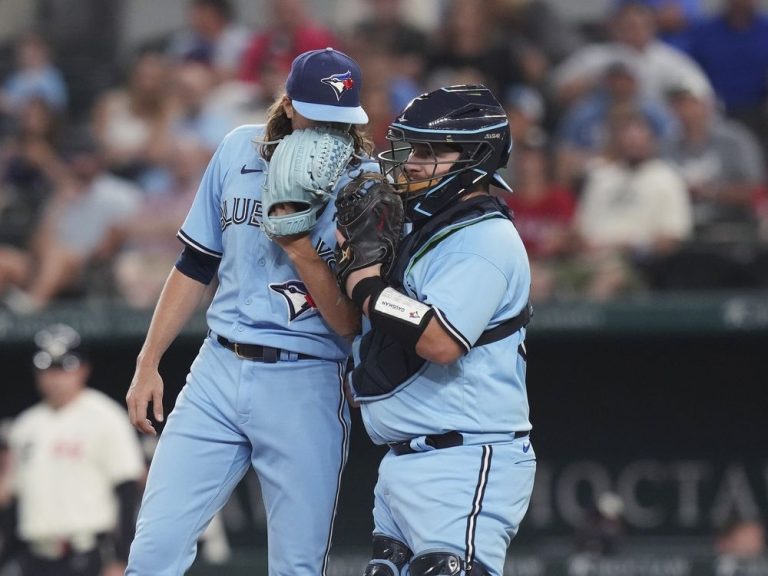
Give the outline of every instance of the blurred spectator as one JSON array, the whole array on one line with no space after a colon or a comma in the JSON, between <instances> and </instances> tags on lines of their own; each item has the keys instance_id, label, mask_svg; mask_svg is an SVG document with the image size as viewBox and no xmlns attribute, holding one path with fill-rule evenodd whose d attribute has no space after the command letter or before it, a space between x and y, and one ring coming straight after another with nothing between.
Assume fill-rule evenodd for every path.
<instances>
[{"instance_id":1,"label":"blurred spectator","mask_svg":"<svg viewBox=\"0 0 768 576\"><path fill-rule=\"evenodd\" d=\"M247 28L235 23L236 16L229 0L189 0L187 10L187 20L189 28L176 35L169 46L169 55L178 60L191 60L210 65L220 80L231 79L237 76L241 60L249 39L249 32Z\"/></svg>"},{"instance_id":2,"label":"blurred spectator","mask_svg":"<svg viewBox=\"0 0 768 576\"><path fill-rule=\"evenodd\" d=\"M656 26L660 39L681 50L685 51L689 48L691 28L702 18L703 12L700 0L631 0L647 5L651 10L654 16ZM627 0L614 0L614 5L618 7L627 2Z\"/></svg>"},{"instance_id":3,"label":"blurred spectator","mask_svg":"<svg viewBox=\"0 0 768 576\"><path fill-rule=\"evenodd\" d=\"M271 61L264 61L260 74L260 83L257 85L240 81L226 83L218 87L209 100L209 107L212 112L222 113L232 118L236 125L267 123L268 110L277 97L284 92L287 76L287 70L283 69L279 63Z\"/></svg>"},{"instance_id":4,"label":"blurred spectator","mask_svg":"<svg viewBox=\"0 0 768 576\"><path fill-rule=\"evenodd\" d=\"M755 203L755 209L758 220L759 232L758 230L759 240L768 246L768 183L764 182L758 191L757 197Z\"/></svg>"},{"instance_id":5,"label":"blurred spectator","mask_svg":"<svg viewBox=\"0 0 768 576\"><path fill-rule=\"evenodd\" d=\"M375 147L379 151L390 147L386 137L387 130L389 125L398 112L414 98L422 93L418 86L409 78L404 76L398 66L399 57L384 49L372 47L358 60L366 78L361 95L369 120L366 130L371 136Z\"/></svg>"},{"instance_id":6,"label":"blurred spectator","mask_svg":"<svg viewBox=\"0 0 768 576\"><path fill-rule=\"evenodd\" d=\"M174 264L179 254L179 245L176 235L192 203L203 173L211 156L211 150L203 143L189 136L178 138L175 142L170 164L172 179L164 193L148 197L133 217L116 225L112 232L124 247L117 255L113 264L114 275L118 294L131 306L138 308L148 308L155 304L168 275L168 271Z\"/></svg>"},{"instance_id":7,"label":"blurred spectator","mask_svg":"<svg viewBox=\"0 0 768 576\"><path fill-rule=\"evenodd\" d=\"M379 83L380 79L376 79L377 85L366 85L361 95L362 104L367 112L369 120L366 126L366 131L373 142L374 148L377 153L390 147L390 143L386 138L389 125L398 111L393 105L386 86ZM363 64L363 70L367 78L372 78L371 58L367 58L367 65Z\"/></svg>"},{"instance_id":8,"label":"blurred spectator","mask_svg":"<svg viewBox=\"0 0 768 576\"><path fill-rule=\"evenodd\" d=\"M421 31L403 18L402 13L402 0L366 0L365 3L369 10L369 15L355 26L350 39L350 52L360 57L370 48L382 50L394 55L423 54L426 50L427 36Z\"/></svg>"},{"instance_id":9,"label":"blurred spectator","mask_svg":"<svg viewBox=\"0 0 768 576\"><path fill-rule=\"evenodd\" d=\"M17 313L34 312L44 307L54 298L79 288L79 283L89 264L94 264L110 256L116 247L107 233L114 224L131 216L138 208L142 192L130 183L105 172L99 151L90 137L72 138L67 156L66 169L57 179L54 193L46 204L41 222L34 231L31 244L26 251L4 247L0 252L0 270L14 264L20 274L0 286L0 293L5 292L5 304Z\"/></svg>"},{"instance_id":10,"label":"blurred spectator","mask_svg":"<svg viewBox=\"0 0 768 576\"><path fill-rule=\"evenodd\" d=\"M545 118L545 102L538 91L525 85L513 85L504 96L504 106L508 116L513 145L513 151L518 142L527 143L546 140L546 134L542 125Z\"/></svg>"},{"instance_id":11,"label":"blurred spectator","mask_svg":"<svg viewBox=\"0 0 768 576\"><path fill-rule=\"evenodd\" d=\"M61 162L58 151L60 143L60 119L47 103L41 99L34 98L23 104L19 111L14 131L0 149L0 244L23 248L27 246L43 205L61 168Z\"/></svg>"},{"instance_id":12,"label":"blurred spectator","mask_svg":"<svg viewBox=\"0 0 768 576\"><path fill-rule=\"evenodd\" d=\"M639 1L622 3L615 13L609 26L614 38L613 42L587 45L576 52L553 71L554 86L559 100L567 106L587 92L599 82L606 68L618 59L631 63L639 79L641 91L646 95L658 100L663 98L665 92L672 84L684 79L709 85L700 68L689 56L657 39L653 15L649 8Z\"/></svg>"},{"instance_id":13,"label":"blurred spectator","mask_svg":"<svg viewBox=\"0 0 768 576\"><path fill-rule=\"evenodd\" d=\"M745 576L759 574L765 574L768 567L768 559L766 555L765 527L762 522L757 519L753 520L733 519L727 523L716 536L714 546L716 556L713 573L717 576Z\"/></svg>"},{"instance_id":14,"label":"blurred spectator","mask_svg":"<svg viewBox=\"0 0 768 576\"><path fill-rule=\"evenodd\" d=\"M173 92L177 108L174 113L174 119L170 127L172 139L192 137L203 143L213 152L227 133L237 125L235 114L225 114L223 107L214 108L213 101L217 80L214 70L204 63L191 61L176 66L173 71Z\"/></svg>"},{"instance_id":15,"label":"blurred spectator","mask_svg":"<svg viewBox=\"0 0 768 576\"><path fill-rule=\"evenodd\" d=\"M692 228L692 210L685 183L673 167L657 157L653 133L646 119L635 113L620 112L610 119L609 157L594 164L589 170L577 209L576 228L584 243L582 262L587 276L583 281L583 291L590 298L603 299L640 289L644 286L636 266L647 264L676 250L681 242L690 236Z\"/></svg>"},{"instance_id":16,"label":"blurred spectator","mask_svg":"<svg viewBox=\"0 0 768 576\"><path fill-rule=\"evenodd\" d=\"M67 87L60 71L53 65L47 43L40 35L33 33L28 33L21 36L16 44L15 55L15 68L3 83L0 95L0 110L12 116L16 116L27 102L33 99L39 99L58 112L64 111L67 104Z\"/></svg>"},{"instance_id":17,"label":"blurred spectator","mask_svg":"<svg viewBox=\"0 0 768 576\"><path fill-rule=\"evenodd\" d=\"M599 495L593 509L586 514L580 526L578 526L574 535L574 544L578 553L590 556L608 556L617 554L620 550L622 537L624 536L625 529L623 517L624 504L620 496L611 492L606 492Z\"/></svg>"},{"instance_id":18,"label":"blurred spectator","mask_svg":"<svg viewBox=\"0 0 768 576\"><path fill-rule=\"evenodd\" d=\"M421 84L425 71L428 42L427 35L402 18L402 0L367 0L366 4L370 9L370 15L355 26L349 38L349 53L357 59L364 71L366 79L365 89L374 105L382 105L379 95L372 92L382 91L384 96L390 100L388 106L392 117L415 97L422 93ZM372 84L376 84L376 88L368 89Z\"/></svg>"},{"instance_id":19,"label":"blurred spectator","mask_svg":"<svg viewBox=\"0 0 768 576\"><path fill-rule=\"evenodd\" d=\"M450 0L447 4L440 29L433 43L432 50L427 63L427 88L457 84L473 84L482 83L498 94L504 94L509 87L522 82L523 78L522 73L508 45L503 42L499 23L495 18L491 3L471 0Z\"/></svg>"},{"instance_id":20,"label":"blurred spectator","mask_svg":"<svg viewBox=\"0 0 768 576\"><path fill-rule=\"evenodd\" d=\"M93 116L94 132L103 151L107 167L118 176L139 181L148 175L156 165L163 162L169 146L169 126L172 119L172 102L170 98L170 68L166 59L161 54L145 53L138 56L131 68L128 84L101 95L95 107Z\"/></svg>"},{"instance_id":21,"label":"blurred spectator","mask_svg":"<svg viewBox=\"0 0 768 576\"><path fill-rule=\"evenodd\" d=\"M581 45L581 39L575 28L561 19L553 6L542 0L499 0L497 13L504 35L508 40L516 58L520 63L520 67L526 83L536 86L542 86L550 69L576 50Z\"/></svg>"},{"instance_id":22,"label":"blurred spectator","mask_svg":"<svg viewBox=\"0 0 768 576\"><path fill-rule=\"evenodd\" d=\"M37 0L27 3L35 12L39 27L50 44L57 63L66 78L69 94L68 111L73 121L79 123L86 120L96 96L113 84L121 69L118 54L121 46L129 3L125 0Z\"/></svg>"},{"instance_id":23,"label":"blurred spectator","mask_svg":"<svg viewBox=\"0 0 768 576\"><path fill-rule=\"evenodd\" d=\"M644 116L657 139L665 141L670 139L674 131L674 123L673 118L662 102L643 94L640 88L637 74L631 63L617 59L605 69L601 82L597 88L571 107L562 119L558 131L557 154L557 173L560 180L568 185L576 186L583 176L583 172L589 160L599 155L606 144L608 118L612 111L622 109L635 111Z\"/></svg>"},{"instance_id":24,"label":"blurred spectator","mask_svg":"<svg viewBox=\"0 0 768 576\"><path fill-rule=\"evenodd\" d=\"M123 573L132 536L139 497L139 482L144 472L144 463L138 439L130 425L125 410L102 392L86 387L91 371L80 342L80 337L71 327L59 324L46 327L35 335L36 352L34 356L35 379L42 401L21 413L15 420L9 433L10 455L10 499L5 503L14 520L13 532L23 544L15 559L19 576L116 576ZM0 569L4 560L0 553Z\"/></svg>"},{"instance_id":25,"label":"blurred spectator","mask_svg":"<svg viewBox=\"0 0 768 576\"><path fill-rule=\"evenodd\" d=\"M532 278L531 289L531 298L534 303L548 299L556 294L563 259L572 254L572 218L574 214L576 201L571 191L552 182L545 140L535 137L528 140L518 140L513 149L510 169L513 194L504 193L502 197L513 212L515 225L526 247L530 261Z\"/></svg>"},{"instance_id":26,"label":"blurred spectator","mask_svg":"<svg viewBox=\"0 0 768 576\"><path fill-rule=\"evenodd\" d=\"M670 103L681 127L681 134L668 147L664 156L680 168L693 200L696 235L699 239L713 241L752 240L756 233L756 219L754 207L758 192L764 182L765 174L762 153L753 136L743 126L718 116L710 93L698 85L680 85L670 92Z\"/></svg>"},{"instance_id":27,"label":"blurred spectator","mask_svg":"<svg viewBox=\"0 0 768 576\"><path fill-rule=\"evenodd\" d=\"M714 545L717 556L730 556L740 558L756 557L766 553L765 527L759 520L742 520L734 519L726 524L726 525L717 536Z\"/></svg>"},{"instance_id":28,"label":"blurred spectator","mask_svg":"<svg viewBox=\"0 0 768 576\"><path fill-rule=\"evenodd\" d=\"M765 107L768 103L768 14L758 9L758 0L725 0L721 12L693 29L691 37L690 53L705 71L728 114L738 118L750 125L762 122L761 128L768 127L765 121Z\"/></svg>"},{"instance_id":29,"label":"blurred spectator","mask_svg":"<svg viewBox=\"0 0 768 576\"><path fill-rule=\"evenodd\" d=\"M242 59L240 69L240 79L250 82L260 83L262 71L268 61L274 62L287 74L295 57L303 52L328 47L338 47L338 42L333 33L314 21L309 15L304 0L269 0L272 21L259 33L251 39Z\"/></svg>"}]
</instances>

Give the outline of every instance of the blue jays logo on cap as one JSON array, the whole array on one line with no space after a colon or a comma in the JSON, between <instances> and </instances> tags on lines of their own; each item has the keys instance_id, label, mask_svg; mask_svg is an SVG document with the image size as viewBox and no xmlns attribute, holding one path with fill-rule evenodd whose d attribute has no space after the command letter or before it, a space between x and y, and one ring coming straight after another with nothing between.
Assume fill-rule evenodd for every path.
<instances>
[{"instance_id":1,"label":"blue jays logo on cap","mask_svg":"<svg viewBox=\"0 0 768 576\"><path fill-rule=\"evenodd\" d=\"M362 85L362 78L359 66L354 59L330 47L325 49L309 51L301 54L293 61L290 73L286 82L286 92L295 110L307 119L323 122L335 122L347 124L364 124L368 122L368 118L360 103L360 93Z\"/></svg>"},{"instance_id":2,"label":"blue jays logo on cap","mask_svg":"<svg viewBox=\"0 0 768 576\"><path fill-rule=\"evenodd\" d=\"M337 100L340 100L342 94L347 91L352 89L354 82L351 72L349 70L344 73L338 74L334 74L328 77L321 79L321 82L330 86L336 95Z\"/></svg>"}]
</instances>

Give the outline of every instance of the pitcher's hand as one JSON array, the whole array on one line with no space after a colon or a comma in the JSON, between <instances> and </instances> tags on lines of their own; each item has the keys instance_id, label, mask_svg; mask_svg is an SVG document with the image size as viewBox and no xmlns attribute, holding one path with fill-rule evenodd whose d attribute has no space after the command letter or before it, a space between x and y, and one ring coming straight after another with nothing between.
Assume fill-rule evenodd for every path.
<instances>
[{"instance_id":1,"label":"pitcher's hand","mask_svg":"<svg viewBox=\"0 0 768 576\"><path fill-rule=\"evenodd\" d=\"M164 417L162 400L164 384L156 368L146 368L138 366L126 396L126 401L130 420L133 426L143 433L156 436L157 432L152 423L147 417L148 405L152 402L154 419L158 422L162 422Z\"/></svg>"}]
</instances>

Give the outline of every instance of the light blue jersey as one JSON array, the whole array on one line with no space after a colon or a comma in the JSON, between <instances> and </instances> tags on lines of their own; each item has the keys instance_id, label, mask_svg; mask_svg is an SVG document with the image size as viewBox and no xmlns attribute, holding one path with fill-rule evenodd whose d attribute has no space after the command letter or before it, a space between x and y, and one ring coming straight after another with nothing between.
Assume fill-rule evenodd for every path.
<instances>
[{"instance_id":1,"label":"light blue jersey","mask_svg":"<svg viewBox=\"0 0 768 576\"><path fill-rule=\"evenodd\" d=\"M490 576L502 576L506 551L529 505L537 460L528 432L531 428L526 388L525 327L499 340L473 347L484 332L518 316L528 305L531 278L527 256L519 236L510 219L486 215L446 226L431 238L443 238L435 245L428 241L410 257L403 284L409 296L432 306L442 327L468 352L447 367L426 361L421 370L389 394L361 403L363 422L374 443L395 443L381 462L374 497L374 534L404 543L416 556L433 552L452 553L470 563L479 561ZM461 444L445 447L435 444L434 438L459 432Z\"/></svg>"},{"instance_id":2,"label":"light blue jersey","mask_svg":"<svg viewBox=\"0 0 768 576\"><path fill-rule=\"evenodd\" d=\"M342 380L349 346L325 323L286 254L262 232L261 194L269 164L260 157L258 142L264 136L263 126L243 126L228 134L210 162L188 216L178 235L190 247L221 259L218 271L219 287L206 315L212 332L204 342L164 428L150 470L126 572L127 576L181 576L193 564L198 538L250 467L257 472L267 513L269 576L325 576L327 567L336 505L348 446L350 421ZM335 242L334 203L330 201L310 235L318 254L331 266ZM220 342L217 335L237 343L254 344L283 349L277 362L257 361L240 357ZM348 170L336 185L337 192L360 168ZM362 168L376 171L376 163L364 162Z\"/></svg>"},{"instance_id":3,"label":"light blue jersey","mask_svg":"<svg viewBox=\"0 0 768 576\"><path fill-rule=\"evenodd\" d=\"M513 224L505 218L493 218L466 226L451 234L420 258L413 258L404 283L409 296L433 306L441 325L469 351L452 365L444 366L427 362L422 372L411 382L387 398L362 404L361 409L366 428L373 441L380 444L450 431L473 433L508 433L531 429L525 381L525 361L518 351L525 338L525 328L499 341L475 348L470 348L483 332L516 315L527 305L531 278L528 260L521 240Z\"/></svg>"},{"instance_id":4,"label":"light blue jersey","mask_svg":"<svg viewBox=\"0 0 768 576\"><path fill-rule=\"evenodd\" d=\"M331 360L344 360L350 351L347 342L333 332L320 315L312 299L284 251L261 232L262 212L261 196L269 164L260 157L258 141L263 139L264 126L246 125L233 130L220 145L206 171L191 209L178 235L181 240L196 249L221 259L218 270L219 286L207 314L208 325L212 331L234 342L267 345ZM317 252L330 266L336 241L333 202L329 202L310 235ZM336 187L336 192L348 183L355 169L342 174ZM366 170L378 172L378 165L370 160L361 167Z\"/></svg>"}]
</instances>

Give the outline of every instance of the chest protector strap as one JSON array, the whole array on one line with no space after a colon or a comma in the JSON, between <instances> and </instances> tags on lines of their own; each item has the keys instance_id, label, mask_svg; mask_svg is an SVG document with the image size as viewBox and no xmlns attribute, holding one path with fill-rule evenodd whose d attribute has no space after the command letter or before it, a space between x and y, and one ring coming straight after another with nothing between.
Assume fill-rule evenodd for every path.
<instances>
[{"instance_id":1,"label":"chest protector strap","mask_svg":"<svg viewBox=\"0 0 768 576\"><path fill-rule=\"evenodd\" d=\"M358 400L365 401L376 400L390 395L402 386L410 382L428 363L415 352L415 346L406 345L388 333L374 327L362 337L359 350L360 364L352 371L351 382ZM386 280L389 285L404 293L403 284L408 268L440 242L459 229L490 218L511 218L505 205L495 197L483 195L455 204L431 218L404 238L400 245L396 259ZM531 316L531 306L527 305L518 315L483 333L473 347L489 344L509 336L528 324Z\"/></svg>"}]
</instances>

